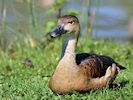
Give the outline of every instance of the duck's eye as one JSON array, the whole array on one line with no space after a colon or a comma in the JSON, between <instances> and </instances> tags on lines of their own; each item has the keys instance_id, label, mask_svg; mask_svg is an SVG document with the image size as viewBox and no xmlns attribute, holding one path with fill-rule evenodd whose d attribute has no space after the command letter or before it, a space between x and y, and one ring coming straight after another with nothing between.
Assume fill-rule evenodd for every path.
<instances>
[{"instance_id":1,"label":"duck's eye","mask_svg":"<svg viewBox=\"0 0 133 100\"><path fill-rule=\"evenodd\" d=\"M74 21L71 21L67 23L74 24Z\"/></svg>"}]
</instances>

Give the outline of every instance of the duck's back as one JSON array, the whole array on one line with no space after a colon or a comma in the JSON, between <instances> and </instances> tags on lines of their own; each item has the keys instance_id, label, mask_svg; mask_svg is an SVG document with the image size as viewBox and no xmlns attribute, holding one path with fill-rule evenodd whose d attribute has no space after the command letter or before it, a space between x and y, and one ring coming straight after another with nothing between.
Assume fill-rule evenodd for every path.
<instances>
[{"instance_id":1,"label":"duck's back","mask_svg":"<svg viewBox=\"0 0 133 100\"><path fill-rule=\"evenodd\" d=\"M111 67L113 63L115 63L119 69L124 69L126 68L122 66L116 62L110 57L102 55L87 53L78 53L80 54L76 54L76 61L77 65L83 69L83 68L87 68L85 69L88 70L89 73L88 74L92 76L92 78L100 77L105 75L106 70L110 65Z\"/></svg>"}]
</instances>

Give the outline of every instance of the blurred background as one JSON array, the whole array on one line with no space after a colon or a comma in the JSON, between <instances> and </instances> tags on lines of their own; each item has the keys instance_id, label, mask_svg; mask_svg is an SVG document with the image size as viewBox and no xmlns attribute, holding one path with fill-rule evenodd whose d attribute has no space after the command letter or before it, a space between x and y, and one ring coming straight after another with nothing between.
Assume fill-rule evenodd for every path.
<instances>
[{"instance_id":1,"label":"blurred background","mask_svg":"<svg viewBox=\"0 0 133 100\"><path fill-rule=\"evenodd\" d=\"M79 17L81 24L81 35L87 34L90 37L95 38L112 39L118 41L116 42L121 41L123 42L133 37L133 10L133 0L80 0L0 0L0 49L3 51L7 51L12 50L13 46L24 45L30 46L34 48L38 45L45 46L50 40L48 34L48 33L56 24L57 19L61 16L65 14L73 14Z\"/></svg>"}]
</instances>

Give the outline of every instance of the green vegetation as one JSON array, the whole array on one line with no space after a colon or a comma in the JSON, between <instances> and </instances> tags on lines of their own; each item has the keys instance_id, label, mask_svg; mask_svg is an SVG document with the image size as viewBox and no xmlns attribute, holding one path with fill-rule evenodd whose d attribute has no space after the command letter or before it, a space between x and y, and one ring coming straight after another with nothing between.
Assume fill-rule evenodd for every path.
<instances>
[{"instance_id":1,"label":"green vegetation","mask_svg":"<svg viewBox=\"0 0 133 100\"><path fill-rule=\"evenodd\" d=\"M40 45L34 48L29 46L21 45L17 45L14 50L6 52L0 51L0 100L58 100L62 97L62 100L76 100L80 99L87 100L116 100L114 99L121 100L132 100L133 98L133 67L132 69L133 61L133 45L129 43L120 44L116 43L112 43L111 41L101 40L95 40L95 41L86 37L87 38L83 37L79 40L77 52L88 52L92 51L99 54L103 54L108 55L112 57L126 67L127 69L119 73L119 74L116 79L119 82L123 82L127 81L127 84L123 87L112 89L105 88L94 91L93 90L87 93L81 94L77 92L75 92L71 95L66 95L62 96L58 95L54 95L50 89L48 88L48 84L49 78L54 70L58 62L59 57L60 55L62 40L61 38L56 39L51 42L44 48ZM22 63L25 58L29 58L32 62L34 66L30 66L22 64Z\"/></svg>"}]
</instances>

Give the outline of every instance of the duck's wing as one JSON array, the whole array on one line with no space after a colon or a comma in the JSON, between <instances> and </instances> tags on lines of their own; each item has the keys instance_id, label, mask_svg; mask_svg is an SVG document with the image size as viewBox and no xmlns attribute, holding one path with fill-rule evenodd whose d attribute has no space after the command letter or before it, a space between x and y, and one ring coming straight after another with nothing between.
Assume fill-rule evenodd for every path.
<instances>
[{"instance_id":1,"label":"duck's wing","mask_svg":"<svg viewBox=\"0 0 133 100\"><path fill-rule=\"evenodd\" d=\"M127 69L112 59L111 57L103 55L99 55L99 58L102 62L104 66L111 66L114 62L118 68L119 66L119 69Z\"/></svg>"},{"instance_id":2,"label":"duck's wing","mask_svg":"<svg viewBox=\"0 0 133 100\"><path fill-rule=\"evenodd\" d=\"M111 67L114 62L119 69L124 69L126 68L122 66L116 62L111 58L107 56L94 54L88 53L78 53L80 54L76 54L76 61L77 65L83 68L87 68L88 71L92 73L89 74L93 74L90 76L95 77L100 77L104 75L106 71L106 70L110 65Z\"/></svg>"},{"instance_id":3,"label":"duck's wing","mask_svg":"<svg viewBox=\"0 0 133 100\"><path fill-rule=\"evenodd\" d=\"M82 61L83 61L88 58L92 56L94 54L88 53L80 53L76 54L76 62L78 66Z\"/></svg>"}]
</instances>

